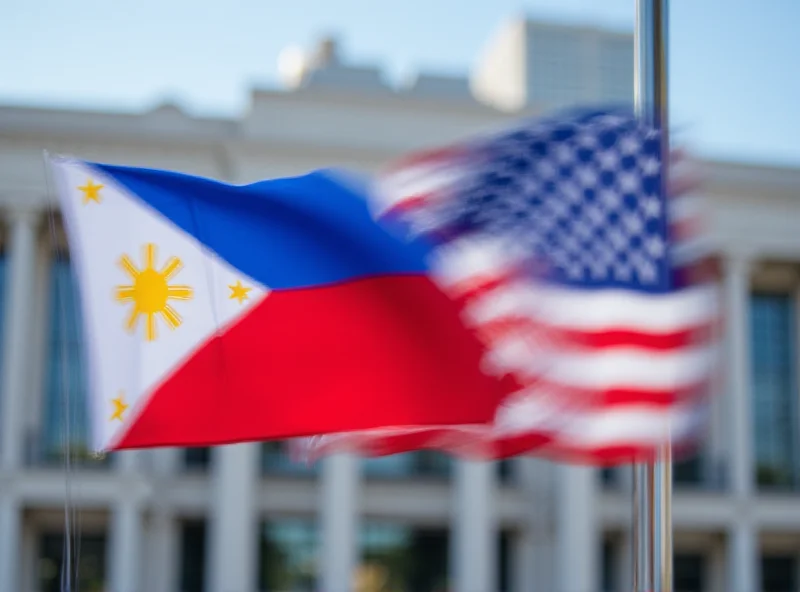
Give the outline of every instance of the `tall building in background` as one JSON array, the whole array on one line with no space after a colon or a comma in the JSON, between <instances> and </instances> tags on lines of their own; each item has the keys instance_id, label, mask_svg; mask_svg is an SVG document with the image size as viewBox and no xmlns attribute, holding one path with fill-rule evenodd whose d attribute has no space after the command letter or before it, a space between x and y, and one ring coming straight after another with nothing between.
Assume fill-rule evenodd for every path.
<instances>
[{"instance_id":1,"label":"tall building in background","mask_svg":"<svg viewBox=\"0 0 800 592\"><path fill-rule=\"evenodd\" d=\"M174 449L127 452L96 460L86 453L86 405L80 317L60 218L44 177L42 148L91 160L171 169L241 183L337 164L370 173L401 154L495 128L513 118L570 104L631 98L632 42L630 34L517 20L502 28L479 58L470 80L422 74L403 89L386 86L380 69L347 65L330 39L308 55L295 49L281 58L286 89L253 91L248 109L235 119L194 117L171 104L139 114L0 106L0 328L0 591L57 592L68 538L84 591L149 592L407 591L412 592L618 592L630 589L630 471L561 466L528 457L497 463L466 462L428 451L370 460L338 455L310 468L291 462L280 442L192 450ZM675 466L675 588L684 592L785 592L800 587L800 477L798 449L797 311L800 295L800 170L708 161L708 198L713 236L724 263L729 361L725 391L714 402L710 432L699 454ZM65 442L72 453L71 469L65 474ZM65 506L72 530L65 530Z\"/></svg>"},{"instance_id":2,"label":"tall building in background","mask_svg":"<svg viewBox=\"0 0 800 592\"><path fill-rule=\"evenodd\" d=\"M478 60L470 80L474 94L482 101L499 109L509 111L524 109L542 112L582 102L607 103L631 102L633 96L634 68L633 36L631 32L618 32L592 27L576 27L538 22L525 19L517 19L509 21L499 28Z\"/></svg>"}]
</instances>

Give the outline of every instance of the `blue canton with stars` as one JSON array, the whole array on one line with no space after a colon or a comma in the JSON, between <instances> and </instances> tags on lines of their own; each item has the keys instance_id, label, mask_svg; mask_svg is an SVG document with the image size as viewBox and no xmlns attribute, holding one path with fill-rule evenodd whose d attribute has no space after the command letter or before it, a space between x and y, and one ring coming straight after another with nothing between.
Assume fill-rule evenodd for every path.
<instances>
[{"instance_id":1,"label":"blue canton with stars","mask_svg":"<svg viewBox=\"0 0 800 592\"><path fill-rule=\"evenodd\" d=\"M662 189L661 133L656 129L642 123L624 109L565 114L536 121L472 145L476 159L444 207L432 213L436 226L450 237L478 232L502 237L546 269L548 280L579 289L618 288L643 292L662 292L670 290L671 272L669 261L667 211Z\"/></svg>"}]
</instances>

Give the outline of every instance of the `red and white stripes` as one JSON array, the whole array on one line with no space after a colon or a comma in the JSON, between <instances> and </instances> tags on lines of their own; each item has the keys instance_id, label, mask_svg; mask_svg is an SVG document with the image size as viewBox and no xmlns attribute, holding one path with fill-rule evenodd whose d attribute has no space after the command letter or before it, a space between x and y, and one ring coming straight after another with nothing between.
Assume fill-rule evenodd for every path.
<instances>
[{"instance_id":1,"label":"red and white stripes","mask_svg":"<svg viewBox=\"0 0 800 592\"><path fill-rule=\"evenodd\" d=\"M365 432L322 436L306 442L306 453L313 457L345 448L372 455L391 454L422 448L436 448L462 455L495 458L531 453L569 461L612 464L650 458L658 445L668 439L678 448L691 445L702 431L709 392L714 387L719 350L719 296L716 280L704 265L711 251L706 239L702 205L694 191L700 183L699 169L683 152L673 152L670 165L668 215L671 236L670 251L674 268L695 274L686 287L662 295L626 291L579 291L539 281L523 270L528 262L516 255L514 246L483 236L464 236L438 249L432 266L434 279L445 292L462 303L464 319L487 344L486 372L512 375L519 387L497 411L494 424L422 428L407 425ZM426 209L437 207L459 180L468 157L463 150L449 149L412 156L388 171L380 184L378 210L381 215L399 215L424 220Z\"/></svg>"}]
</instances>

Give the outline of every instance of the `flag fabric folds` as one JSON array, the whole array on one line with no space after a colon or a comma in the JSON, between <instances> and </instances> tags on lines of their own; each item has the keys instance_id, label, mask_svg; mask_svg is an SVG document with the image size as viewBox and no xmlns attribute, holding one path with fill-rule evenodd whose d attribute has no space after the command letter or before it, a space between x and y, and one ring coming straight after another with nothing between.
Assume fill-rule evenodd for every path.
<instances>
[{"instance_id":1,"label":"flag fabric folds","mask_svg":"<svg viewBox=\"0 0 800 592\"><path fill-rule=\"evenodd\" d=\"M329 171L238 186L171 172L98 164L60 157L51 160L79 291L85 326L92 434L96 451L162 446L203 446L402 425L481 424L489 421L510 385L481 371L483 343L464 325L457 302L446 296L430 278L428 244L401 240L373 221L363 194L342 176Z\"/></svg>"},{"instance_id":2,"label":"flag fabric folds","mask_svg":"<svg viewBox=\"0 0 800 592\"><path fill-rule=\"evenodd\" d=\"M461 304L466 321L487 345L484 366L498 375L509 374L522 386L499 406L493 424L485 426L409 426L323 436L296 442L297 450L313 458L334 450L351 449L378 456L422 448L437 448L461 455L497 458L533 452L561 460L611 464L651 458L659 445L668 440L677 448L692 446L703 430L708 398L715 383L719 346L717 284L697 202L694 170L674 166L677 175L664 178L665 161L660 130L640 121L624 108L568 111L458 145L410 156L389 169L377 183L375 211L385 219L404 224L409 237L422 237L431 242L435 278L444 291Z\"/></svg>"}]
</instances>

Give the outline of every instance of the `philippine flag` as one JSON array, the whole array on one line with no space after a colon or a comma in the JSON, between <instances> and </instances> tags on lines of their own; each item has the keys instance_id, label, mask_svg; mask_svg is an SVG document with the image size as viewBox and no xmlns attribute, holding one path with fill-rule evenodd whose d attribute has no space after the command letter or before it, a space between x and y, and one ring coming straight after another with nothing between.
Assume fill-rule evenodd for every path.
<instances>
[{"instance_id":1,"label":"philippine flag","mask_svg":"<svg viewBox=\"0 0 800 592\"><path fill-rule=\"evenodd\" d=\"M490 421L501 399L513 387L481 371L482 345L462 322L458 306L438 289L428 275L426 245L406 243L373 220L362 192L333 172L317 171L307 175L238 186L172 172L96 164L59 157L51 160L78 286L85 327L94 447L101 451L159 446L204 446L406 425L482 424Z\"/></svg>"}]
</instances>

